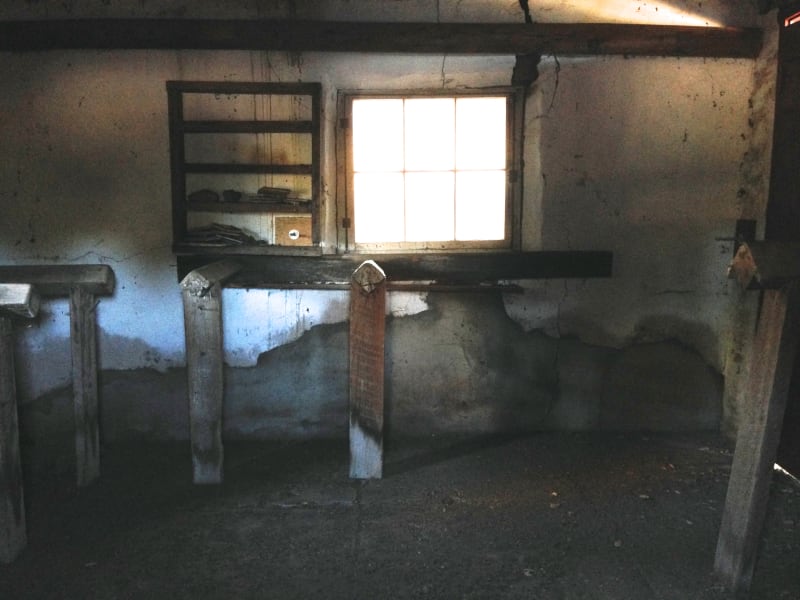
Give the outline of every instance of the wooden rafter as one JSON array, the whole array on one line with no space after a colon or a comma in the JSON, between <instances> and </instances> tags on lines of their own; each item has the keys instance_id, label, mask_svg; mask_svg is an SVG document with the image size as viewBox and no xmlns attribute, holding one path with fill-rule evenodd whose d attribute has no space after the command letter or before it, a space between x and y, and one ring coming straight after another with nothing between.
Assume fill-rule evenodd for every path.
<instances>
[{"instance_id":1,"label":"wooden rafter","mask_svg":"<svg viewBox=\"0 0 800 600\"><path fill-rule=\"evenodd\" d=\"M226 49L292 51L338 51L379 53L518 54L569 55L682 56L713 57L756 57L762 44L762 31L758 28L711 27L592 23L474 23L344 22L304 20L226 19L76 19L72 20L0 21L0 51L31 51L65 49Z\"/></svg>"}]
</instances>

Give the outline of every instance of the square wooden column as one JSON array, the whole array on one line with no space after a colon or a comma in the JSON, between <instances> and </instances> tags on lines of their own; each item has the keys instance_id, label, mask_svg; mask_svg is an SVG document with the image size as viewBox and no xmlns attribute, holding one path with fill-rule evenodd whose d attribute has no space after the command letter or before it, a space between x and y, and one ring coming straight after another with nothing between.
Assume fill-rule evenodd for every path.
<instances>
[{"instance_id":1,"label":"square wooden column","mask_svg":"<svg viewBox=\"0 0 800 600\"><path fill-rule=\"evenodd\" d=\"M386 283L384 271L374 261L366 261L360 265L353 274L351 282L350 302L349 357L349 434L351 461L350 466L350 478L382 478L383 452L384 396L384 359Z\"/></svg>"},{"instance_id":2,"label":"square wooden column","mask_svg":"<svg viewBox=\"0 0 800 600\"><path fill-rule=\"evenodd\" d=\"M222 296L222 282L240 269L239 265L231 261L220 261L195 270L188 274L181 283L184 311L191 446L193 469L193 481L197 484L221 484L223 477L222 414L223 392Z\"/></svg>"},{"instance_id":3,"label":"square wooden column","mask_svg":"<svg viewBox=\"0 0 800 600\"><path fill-rule=\"evenodd\" d=\"M81 487L89 484L100 476L100 454L98 402L98 388L95 296L80 285L75 285L70 292L70 334L75 431L76 467L77 485Z\"/></svg>"},{"instance_id":4,"label":"square wooden column","mask_svg":"<svg viewBox=\"0 0 800 600\"><path fill-rule=\"evenodd\" d=\"M751 583L760 539L766 514L770 487L797 344L797 317L793 303L797 302L796 283L786 288L765 290L753 348L747 387L747 406L738 435L715 557L715 572L728 588L735 591L747 590Z\"/></svg>"},{"instance_id":5,"label":"square wooden column","mask_svg":"<svg viewBox=\"0 0 800 600\"><path fill-rule=\"evenodd\" d=\"M12 325L9 317L0 315L0 562L7 563L13 561L25 546L27 541L22 477L19 450L16 392L14 370L14 345Z\"/></svg>"}]
</instances>

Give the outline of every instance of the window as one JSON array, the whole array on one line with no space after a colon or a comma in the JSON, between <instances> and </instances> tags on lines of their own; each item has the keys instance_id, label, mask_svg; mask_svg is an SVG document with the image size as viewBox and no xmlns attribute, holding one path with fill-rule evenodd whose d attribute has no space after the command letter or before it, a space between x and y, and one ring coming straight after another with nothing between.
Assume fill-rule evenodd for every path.
<instances>
[{"instance_id":1,"label":"window","mask_svg":"<svg viewBox=\"0 0 800 600\"><path fill-rule=\"evenodd\" d=\"M454 95L352 95L344 98L347 169L347 201L344 233L347 247L358 251L511 248L517 236L514 225L519 192L520 126L521 101L516 90L493 90Z\"/></svg>"}]
</instances>

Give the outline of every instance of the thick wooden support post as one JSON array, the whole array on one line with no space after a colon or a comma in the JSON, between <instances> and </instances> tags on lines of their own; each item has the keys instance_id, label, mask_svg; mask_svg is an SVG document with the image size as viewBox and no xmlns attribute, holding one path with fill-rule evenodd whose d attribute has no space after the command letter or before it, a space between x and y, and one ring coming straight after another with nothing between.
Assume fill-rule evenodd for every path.
<instances>
[{"instance_id":1,"label":"thick wooden support post","mask_svg":"<svg viewBox=\"0 0 800 600\"><path fill-rule=\"evenodd\" d=\"M193 481L197 484L221 484L223 477L222 413L223 389L222 300L222 282L241 268L234 261L220 261L190 272L181 283L184 310L191 444L193 467Z\"/></svg>"},{"instance_id":2,"label":"thick wooden support post","mask_svg":"<svg viewBox=\"0 0 800 600\"><path fill-rule=\"evenodd\" d=\"M0 316L0 562L8 563L14 560L25 546L27 541L22 477L19 450L16 393L14 369L14 345L12 327L9 317Z\"/></svg>"},{"instance_id":3,"label":"thick wooden support post","mask_svg":"<svg viewBox=\"0 0 800 600\"><path fill-rule=\"evenodd\" d=\"M14 560L24 548L27 542L23 485L19 449L18 426L14 358L14 346L13 329L9 313L20 314L29 317L35 317L38 309L38 297L30 285L16 284L0 284L0 563L8 563Z\"/></svg>"},{"instance_id":4,"label":"thick wooden support post","mask_svg":"<svg viewBox=\"0 0 800 600\"><path fill-rule=\"evenodd\" d=\"M89 484L100 476L99 424L98 413L98 382L97 365L95 296L80 285L75 285L70 292L70 333L75 431L76 466L77 485L81 487Z\"/></svg>"},{"instance_id":5,"label":"thick wooden support post","mask_svg":"<svg viewBox=\"0 0 800 600\"><path fill-rule=\"evenodd\" d=\"M769 490L797 345L797 318L790 303L797 300L795 286L787 288L765 291L753 349L747 388L748 407L739 430L715 558L715 571L724 584L733 591L743 591L749 588L753 575L758 545L766 513Z\"/></svg>"},{"instance_id":6,"label":"thick wooden support post","mask_svg":"<svg viewBox=\"0 0 800 600\"><path fill-rule=\"evenodd\" d=\"M350 477L361 479L382 478L383 456L384 386L384 358L386 278L382 269L372 261L366 261L354 272L351 280L349 346L349 392L350 452L351 456Z\"/></svg>"}]
</instances>

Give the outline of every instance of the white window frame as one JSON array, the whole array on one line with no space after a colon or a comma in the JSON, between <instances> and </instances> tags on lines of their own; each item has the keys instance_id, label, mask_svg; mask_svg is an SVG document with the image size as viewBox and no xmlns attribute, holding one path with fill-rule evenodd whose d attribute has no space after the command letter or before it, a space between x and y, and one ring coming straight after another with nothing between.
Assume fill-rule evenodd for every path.
<instances>
[{"instance_id":1,"label":"white window frame","mask_svg":"<svg viewBox=\"0 0 800 600\"><path fill-rule=\"evenodd\" d=\"M521 220L523 128L525 95L522 87L499 87L460 89L369 91L340 91L338 101L337 154L338 186L337 221L338 246L342 251L360 253L476 251L500 251L519 250L521 245ZM505 210L505 235L503 240L437 241L424 242L355 243L355 228L353 191L352 102L356 99L407 98L442 98L486 97L490 96L505 97L507 102L506 119L506 187Z\"/></svg>"}]
</instances>

